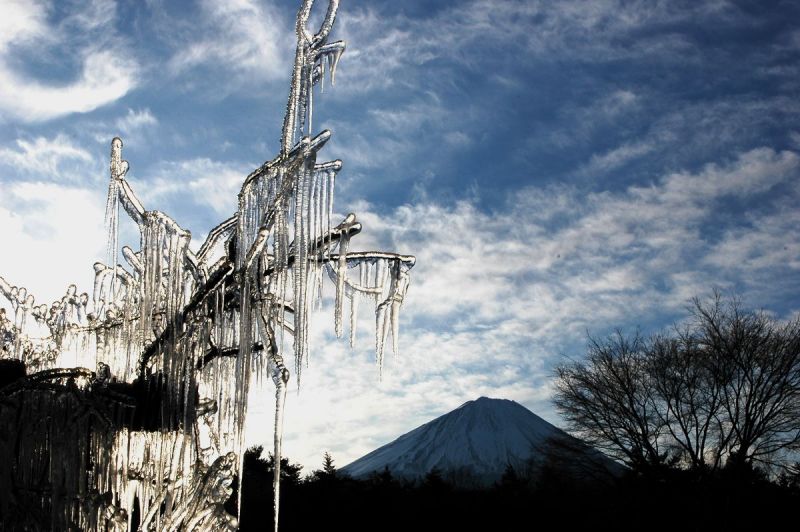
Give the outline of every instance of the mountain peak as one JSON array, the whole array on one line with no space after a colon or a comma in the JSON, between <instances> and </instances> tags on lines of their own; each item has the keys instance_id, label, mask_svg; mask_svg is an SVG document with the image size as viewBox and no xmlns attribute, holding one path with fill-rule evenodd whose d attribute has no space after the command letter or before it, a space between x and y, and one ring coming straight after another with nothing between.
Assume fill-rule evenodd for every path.
<instances>
[{"instance_id":1,"label":"mountain peak","mask_svg":"<svg viewBox=\"0 0 800 532\"><path fill-rule=\"evenodd\" d=\"M484 396L479 397L479 398L465 402L462 406L473 404L482 404L496 402L515 402L507 399L502 399L492 398Z\"/></svg>"},{"instance_id":2,"label":"mountain peak","mask_svg":"<svg viewBox=\"0 0 800 532\"><path fill-rule=\"evenodd\" d=\"M501 408L514 405L517 407L526 408L513 400L500 398L493 398L482 396L476 399L467 401L457 408L474 407L480 407ZM528 410L532 414L534 414Z\"/></svg>"},{"instance_id":3,"label":"mountain peak","mask_svg":"<svg viewBox=\"0 0 800 532\"><path fill-rule=\"evenodd\" d=\"M500 477L507 466L522 467L533 456L540 452L551 437L565 436L564 432L550 424L523 406L513 400L481 397L467 402L459 407L415 429L344 467L343 471L355 477L362 477L387 468L396 476L411 478L420 478L434 468L444 471L469 471L476 477L491 481Z\"/></svg>"}]
</instances>

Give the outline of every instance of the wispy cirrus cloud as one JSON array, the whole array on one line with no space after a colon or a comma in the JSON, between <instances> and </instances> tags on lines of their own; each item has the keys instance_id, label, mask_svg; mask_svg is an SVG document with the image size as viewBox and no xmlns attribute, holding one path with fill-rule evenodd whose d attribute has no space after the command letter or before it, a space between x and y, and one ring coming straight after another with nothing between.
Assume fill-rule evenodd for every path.
<instances>
[{"instance_id":1,"label":"wispy cirrus cloud","mask_svg":"<svg viewBox=\"0 0 800 532\"><path fill-rule=\"evenodd\" d=\"M27 122L40 122L68 114L88 112L119 99L136 86L139 67L136 61L123 52L106 27L114 15L113 2L95 2L58 24L50 21L51 5L45 2L19 2L14 0L0 4L0 98L0 119ZM28 72L11 61L11 51L17 52L21 49L34 49L43 58L57 63L63 61L63 54L74 54L78 66L72 80L65 83L54 82L45 75ZM49 50L59 50L55 58L48 55Z\"/></svg>"},{"instance_id":2,"label":"wispy cirrus cloud","mask_svg":"<svg viewBox=\"0 0 800 532\"><path fill-rule=\"evenodd\" d=\"M189 160L166 161L149 170L149 174L139 179L134 176L129 181L148 207L154 209L164 209L166 205L175 205L175 209L170 212L182 223L192 222L191 227L201 233L211 229L215 224L232 215L237 209L237 196L245 177L257 166L253 164L218 161L203 157ZM199 220L192 212L202 208L204 220ZM213 215L209 217L206 207L211 207ZM196 222L207 222L202 226L198 227Z\"/></svg>"},{"instance_id":3,"label":"wispy cirrus cloud","mask_svg":"<svg viewBox=\"0 0 800 532\"><path fill-rule=\"evenodd\" d=\"M202 28L192 27L187 29L184 40L176 42L177 48L167 64L174 75L183 74L200 66L228 72L234 76L224 79L223 87L232 83L249 85L286 76L292 48L290 22L282 19L272 4L249 0L238 0L231 2L201 1L201 18Z\"/></svg>"},{"instance_id":4,"label":"wispy cirrus cloud","mask_svg":"<svg viewBox=\"0 0 800 532\"><path fill-rule=\"evenodd\" d=\"M126 114L115 121L115 125L117 129L124 133L129 133L136 132L143 128L157 125L159 120L151 113L150 109L146 108L135 111L129 108Z\"/></svg>"},{"instance_id":5,"label":"wispy cirrus cloud","mask_svg":"<svg viewBox=\"0 0 800 532\"><path fill-rule=\"evenodd\" d=\"M454 61L465 67L482 68L490 56L492 61L511 64L523 54L529 57L608 61L641 57L678 59L678 53L685 61L698 51L692 35L676 31L676 27L712 19L726 24L740 22L747 18L727 2L680 3L622 2L618 0L603 0L588 4L578 1L557 2L519 2L511 0L474 0L455 3L431 11L431 17L415 18L370 7L343 12L339 31L351 45L348 51L348 70L341 75L349 81L356 81L358 90L385 88L393 84L408 86L417 82L407 74L416 66L438 60Z\"/></svg>"},{"instance_id":6,"label":"wispy cirrus cloud","mask_svg":"<svg viewBox=\"0 0 800 532\"><path fill-rule=\"evenodd\" d=\"M653 142L631 142L625 143L606 152L601 154L593 154L590 159L587 165L581 169L581 172L588 175L594 175L618 168L630 161L643 156L653 151L656 147Z\"/></svg>"},{"instance_id":7,"label":"wispy cirrus cloud","mask_svg":"<svg viewBox=\"0 0 800 532\"><path fill-rule=\"evenodd\" d=\"M73 139L61 133L52 138L38 137L31 139L16 139L16 148L0 148L0 165L4 166L17 174L24 173L30 176L48 176L52 179L69 177L70 173L78 170L87 169L94 160L89 152L75 143ZM88 176L79 176L83 179Z\"/></svg>"}]
</instances>

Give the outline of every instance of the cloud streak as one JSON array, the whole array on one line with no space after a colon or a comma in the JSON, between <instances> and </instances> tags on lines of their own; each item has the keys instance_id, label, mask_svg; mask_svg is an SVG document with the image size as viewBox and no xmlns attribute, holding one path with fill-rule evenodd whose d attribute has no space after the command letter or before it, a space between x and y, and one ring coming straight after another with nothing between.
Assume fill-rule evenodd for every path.
<instances>
[{"instance_id":1,"label":"cloud streak","mask_svg":"<svg viewBox=\"0 0 800 532\"><path fill-rule=\"evenodd\" d=\"M77 25L80 31L91 33L96 39L93 43L82 44L77 51L80 66L73 81L65 83L52 83L43 76L31 75L11 65L9 52L14 48L69 50L73 44L70 33L48 23L49 5L38 2L26 3L13 1L3 3L0 7L0 67L0 120L14 119L24 122L41 122L72 113L85 113L115 101L129 92L137 85L138 64L121 51L111 38L102 36L108 33L109 10L91 11L97 6L91 5L71 19L68 23Z\"/></svg>"},{"instance_id":2,"label":"cloud streak","mask_svg":"<svg viewBox=\"0 0 800 532\"><path fill-rule=\"evenodd\" d=\"M40 174L58 177L64 173L64 167L72 163L89 163L93 161L91 154L84 149L74 144L73 140L63 134L58 134L53 138L37 137L31 140L23 139L16 139L16 148L0 148L0 164L26 173L35 175Z\"/></svg>"},{"instance_id":3,"label":"cloud streak","mask_svg":"<svg viewBox=\"0 0 800 532\"><path fill-rule=\"evenodd\" d=\"M251 85L255 83L285 77L291 52L288 28L288 21L284 21L270 4L247 0L239 0L232 2L201 1L202 29L192 27L188 42L181 43L167 64L174 75L184 74L193 69L204 66L233 73L235 78L225 78L224 85L233 83Z\"/></svg>"}]
</instances>

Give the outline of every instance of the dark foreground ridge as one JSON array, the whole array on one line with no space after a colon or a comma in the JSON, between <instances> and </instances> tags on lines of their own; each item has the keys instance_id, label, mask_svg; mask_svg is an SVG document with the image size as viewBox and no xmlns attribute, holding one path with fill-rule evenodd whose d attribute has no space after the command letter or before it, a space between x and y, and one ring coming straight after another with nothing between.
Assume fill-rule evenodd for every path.
<instances>
[{"instance_id":1,"label":"dark foreground ridge","mask_svg":"<svg viewBox=\"0 0 800 532\"><path fill-rule=\"evenodd\" d=\"M608 530L644 531L779 530L778 525L794 518L800 499L800 486L797 475L772 482L755 470L744 476L727 472L704 478L677 473L657 479L643 478L627 470L618 478L578 478L565 473L560 463L544 464L536 473L530 474L508 467L498 482L482 488L462 488L449 483L436 469L417 481L399 479L386 470L357 480L337 470L330 461L303 478L302 467L284 458L282 464L280 531L336 530L393 532L452 531ZM257 448L245 453L241 523L241 531L266 531L272 522L272 459L261 455L263 449ZM235 505L235 495L228 504Z\"/></svg>"}]
</instances>

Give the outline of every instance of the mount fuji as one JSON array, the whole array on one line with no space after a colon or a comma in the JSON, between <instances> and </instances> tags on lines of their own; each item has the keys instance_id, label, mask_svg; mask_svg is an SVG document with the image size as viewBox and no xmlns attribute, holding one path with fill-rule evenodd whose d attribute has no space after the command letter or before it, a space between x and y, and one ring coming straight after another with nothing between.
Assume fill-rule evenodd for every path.
<instances>
[{"instance_id":1,"label":"mount fuji","mask_svg":"<svg viewBox=\"0 0 800 532\"><path fill-rule=\"evenodd\" d=\"M567 451L568 457L561 451L562 466L568 468L572 476L584 466L593 470L602 469L611 474L618 474L622 468L615 462L549 423L518 403L510 400L483 397L465 403L458 408L431 421L405 434L342 468L343 472L355 478L363 477L388 469L394 476L409 479L419 479L435 468L456 483L465 478L469 484L489 484L500 479L509 464L518 472L534 473L549 459L552 466L554 450Z\"/></svg>"}]
</instances>

